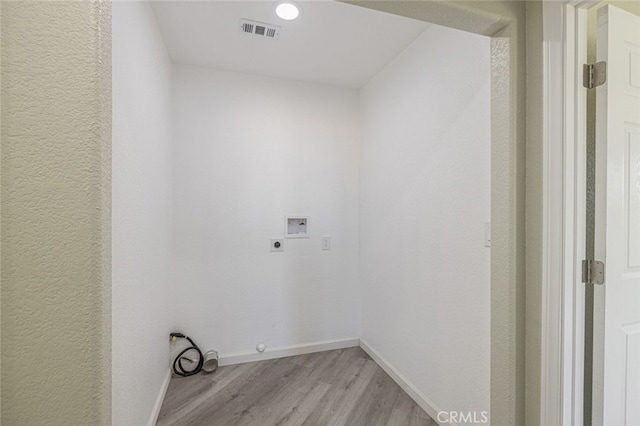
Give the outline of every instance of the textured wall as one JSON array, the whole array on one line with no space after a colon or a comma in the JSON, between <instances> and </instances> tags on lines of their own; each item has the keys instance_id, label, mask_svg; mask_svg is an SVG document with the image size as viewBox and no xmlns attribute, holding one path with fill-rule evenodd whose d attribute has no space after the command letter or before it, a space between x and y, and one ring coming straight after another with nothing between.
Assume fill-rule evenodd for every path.
<instances>
[{"instance_id":1,"label":"textured wall","mask_svg":"<svg viewBox=\"0 0 640 426\"><path fill-rule=\"evenodd\" d=\"M543 179L543 162L542 135L543 130L542 67L543 60L542 27L542 1L528 1L526 10L527 14L527 145L526 155L527 169L526 196L527 209L526 216L526 238L527 254L526 259L527 279L526 298L527 302L526 315L526 384L525 391L526 405L525 410L526 424L533 426L540 425L541 382L542 284L542 248L543 238L542 231Z\"/></svg>"},{"instance_id":2,"label":"textured wall","mask_svg":"<svg viewBox=\"0 0 640 426\"><path fill-rule=\"evenodd\" d=\"M270 348L359 337L358 266L358 158L360 138L357 91L351 89L181 65L174 65L174 252L173 321L177 329L190 334L203 349L216 348L223 356L236 353L255 353L255 345L262 340ZM283 253L270 253L269 238L284 237L284 217L288 214L310 215L310 239L286 239ZM332 250L321 251L321 235L332 236Z\"/></svg>"},{"instance_id":3,"label":"textured wall","mask_svg":"<svg viewBox=\"0 0 640 426\"><path fill-rule=\"evenodd\" d=\"M368 83L361 91L363 133L360 168L360 263L363 339L442 410L489 412L490 318L490 249L484 246L484 222L490 220L491 204L490 37L432 25Z\"/></svg>"},{"instance_id":4,"label":"textured wall","mask_svg":"<svg viewBox=\"0 0 640 426\"><path fill-rule=\"evenodd\" d=\"M141 425L146 424L168 371L169 354L172 230L172 126L171 103L171 63L149 2L114 2L113 7L113 274L112 297L112 377L113 425Z\"/></svg>"},{"instance_id":5,"label":"textured wall","mask_svg":"<svg viewBox=\"0 0 640 426\"><path fill-rule=\"evenodd\" d=\"M1 346L2 338L2 298L2 294L1 261L2 263L1 250L2 244L0 243L0 426L2 423L1 395L2 383L2 361L2 344ZM2 98L1 94L2 80L2 32L1 5L0 7L0 159L1 159L2 147L2 122L1 118L2 114ZM2 204L1 202L2 198L1 194L2 170L1 161L0 162L0 219L1 217ZM0 241L2 233L0 225Z\"/></svg>"},{"instance_id":6,"label":"textured wall","mask_svg":"<svg viewBox=\"0 0 640 426\"><path fill-rule=\"evenodd\" d=\"M35 425L110 424L109 326L110 252L110 51L110 8L108 4L81 2L2 2L2 174L1 178L2 320L2 418L6 425Z\"/></svg>"}]
</instances>

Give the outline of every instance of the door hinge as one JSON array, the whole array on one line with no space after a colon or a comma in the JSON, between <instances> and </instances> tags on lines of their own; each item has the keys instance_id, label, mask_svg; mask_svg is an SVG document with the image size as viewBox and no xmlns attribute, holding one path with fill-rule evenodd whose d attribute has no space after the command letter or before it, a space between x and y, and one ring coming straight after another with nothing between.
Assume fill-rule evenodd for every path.
<instances>
[{"instance_id":1,"label":"door hinge","mask_svg":"<svg viewBox=\"0 0 640 426\"><path fill-rule=\"evenodd\" d=\"M583 64L583 86L588 89L591 89L602 85L606 82L607 76L607 71L606 62L602 61L594 64Z\"/></svg>"},{"instance_id":2,"label":"door hinge","mask_svg":"<svg viewBox=\"0 0 640 426\"><path fill-rule=\"evenodd\" d=\"M582 282L586 284L595 284L600 285L604 284L604 280L605 264L600 261L589 259L591 260L582 260Z\"/></svg>"}]
</instances>

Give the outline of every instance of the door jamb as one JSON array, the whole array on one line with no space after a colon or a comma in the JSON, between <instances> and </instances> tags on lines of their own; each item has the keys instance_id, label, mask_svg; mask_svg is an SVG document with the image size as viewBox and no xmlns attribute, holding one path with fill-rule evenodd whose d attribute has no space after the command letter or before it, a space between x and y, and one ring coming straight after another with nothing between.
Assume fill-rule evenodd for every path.
<instances>
[{"instance_id":1,"label":"door jamb","mask_svg":"<svg viewBox=\"0 0 640 426\"><path fill-rule=\"evenodd\" d=\"M541 425L582 425L582 411L584 311L584 287L581 282L581 261L584 257L586 244L586 92L580 80L582 65L587 62L587 10L601 1L566 0L561 2L543 2L543 102L544 108L543 165L543 264L541 364Z\"/></svg>"}]
</instances>

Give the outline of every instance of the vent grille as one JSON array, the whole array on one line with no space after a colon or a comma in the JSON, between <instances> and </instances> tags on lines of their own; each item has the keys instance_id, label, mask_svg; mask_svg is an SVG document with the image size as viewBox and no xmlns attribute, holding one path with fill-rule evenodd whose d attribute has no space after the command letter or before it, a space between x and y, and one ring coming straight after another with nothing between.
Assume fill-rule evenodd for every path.
<instances>
[{"instance_id":1,"label":"vent grille","mask_svg":"<svg viewBox=\"0 0 640 426\"><path fill-rule=\"evenodd\" d=\"M240 24L241 32L245 34L274 39L278 38L280 31L280 27L275 25L253 21L245 19L241 19Z\"/></svg>"},{"instance_id":2,"label":"vent grille","mask_svg":"<svg viewBox=\"0 0 640 426\"><path fill-rule=\"evenodd\" d=\"M254 25L250 23L243 23L242 26L242 30L247 33L253 33L254 29Z\"/></svg>"}]
</instances>

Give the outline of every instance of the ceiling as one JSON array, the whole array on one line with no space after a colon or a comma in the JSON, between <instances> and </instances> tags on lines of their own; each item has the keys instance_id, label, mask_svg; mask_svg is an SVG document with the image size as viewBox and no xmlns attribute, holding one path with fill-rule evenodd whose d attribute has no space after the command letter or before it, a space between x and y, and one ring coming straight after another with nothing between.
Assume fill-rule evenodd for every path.
<instances>
[{"instance_id":1,"label":"ceiling","mask_svg":"<svg viewBox=\"0 0 640 426\"><path fill-rule=\"evenodd\" d=\"M160 1L151 3L171 58L174 62L209 67L224 70L264 75L355 88L360 88L428 27L427 23L330 0L297 2L302 8L302 15L294 21L283 21L274 14L275 1ZM273 39L245 34L240 29L241 18L280 26L280 37Z\"/></svg>"}]
</instances>

